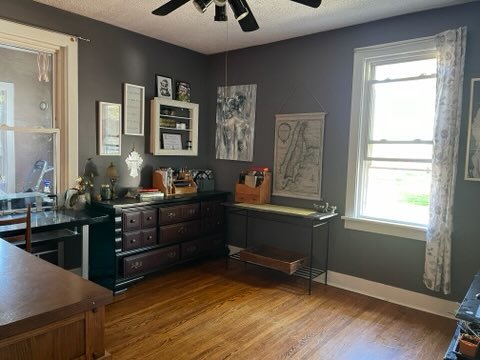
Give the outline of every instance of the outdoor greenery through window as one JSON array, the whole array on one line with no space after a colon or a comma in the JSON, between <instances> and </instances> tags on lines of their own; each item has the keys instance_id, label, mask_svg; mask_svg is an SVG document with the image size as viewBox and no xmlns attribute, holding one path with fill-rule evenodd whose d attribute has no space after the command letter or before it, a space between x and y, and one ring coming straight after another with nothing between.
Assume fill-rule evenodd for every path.
<instances>
[{"instance_id":1,"label":"outdoor greenery through window","mask_svg":"<svg viewBox=\"0 0 480 360\"><path fill-rule=\"evenodd\" d=\"M431 179L433 137L436 95L436 81L437 63L435 49L424 44L408 45L390 46L362 49L356 54L355 63L358 84L354 84L352 106L352 125L350 145L355 156L350 156L349 175L354 177L349 186L355 190L347 189L347 218L362 219L424 228L428 223Z\"/></svg>"}]
</instances>

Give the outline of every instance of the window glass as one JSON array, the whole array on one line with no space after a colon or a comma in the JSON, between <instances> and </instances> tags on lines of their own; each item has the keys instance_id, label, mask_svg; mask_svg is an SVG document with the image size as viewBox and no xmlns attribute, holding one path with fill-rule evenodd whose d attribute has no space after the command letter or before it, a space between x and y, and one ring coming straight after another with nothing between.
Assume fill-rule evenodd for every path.
<instances>
[{"instance_id":1,"label":"window glass","mask_svg":"<svg viewBox=\"0 0 480 360\"><path fill-rule=\"evenodd\" d=\"M374 71L373 79L377 80L396 79L412 77L417 77L423 75L431 75L436 74L436 67L437 63L435 58L421 60L397 62L389 64L375 66Z\"/></svg>"},{"instance_id":2,"label":"window glass","mask_svg":"<svg viewBox=\"0 0 480 360\"><path fill-rule=\"evenodd\" d=\"M17 204L7 201L13 197L21 197L20 193L43 192L47 190L55 194L56 186L55 180L56 150L57 132L54 128L53 119L54 80L53 78L54 56L48 53L44 53L29 49L0 44L0 124L8 126L11 130L0 130L0 197L2 201L2 210L10 209L16 205L23 207L25 203Z\"/></svg>"},{"instance_id":3,"label":"window glass","mask_svg":"<svg viewBox=\"0 0 480 360\"><path fill-rule=\"evenodd\" d=\"M434 78L372 84L371 99L372 103L371 108L371 125L372 123L371 135L372 139L377 140L387 139L390 140L412 140L416 139L427 140L432 140L433 132L436 91L436 78Z\"/></svg>"}]
</instances>

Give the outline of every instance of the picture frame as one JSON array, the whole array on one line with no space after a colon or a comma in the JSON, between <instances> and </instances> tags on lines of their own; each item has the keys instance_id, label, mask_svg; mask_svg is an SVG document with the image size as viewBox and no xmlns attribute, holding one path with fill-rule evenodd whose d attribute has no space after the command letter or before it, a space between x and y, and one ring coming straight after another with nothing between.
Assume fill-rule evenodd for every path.
<instances>
[{"instance_id":1,"label":"picture frame","mask_svg":"<svg viewBox=\"0 0 480 360\"><path fill-rule=\"evenodd\" d=\"M177 81L176 84L176 95L175 99L179 101L190 102L191 100L191 88L189 83L182 81Z\"/></svg>"},{"instance_id":2,"label":"picture frame","mask_svg":"<svg viewBox=\"0 0 480 360\"><path fill-rule=\"evenodd\" d=\"M173 79L170 77L165 76L157 74L156 75L156 96L160 98L173 99Z\"/></svg>"},{"instance_id":3,"label":"picture frame","mask_svg":"<svg viewBox=\"0 0 480 360\"><path fill-rule=\"evenodd\" d=\"M170 133L162 133L163 147L163 149L172 150L182 150L182 141L181 136L180 134Z\"/></svg>"},{"instance_id":4,"label":"picture frame","mask_svg":"<svg viewBox=\"0 0 480 360\"><path fill-rule=\"evenodd\" d=\"M325 120L326 112L317 112L315 113L276 114L275 121L274 158L272 195L286 197L314 200L321 200L323 151ZM308 150L308 155L297 156L303 153L301 148L305 146ZM299 142L295 141L301 136L306 142ZM295 176L291 175L295 172Z\"/></svg>"},{"instance_id":5,"label":"picture frame","mask_svg":"<svg viewBox=\"0 0 480 360\"><path fill-rule=\"evenodd\" d=\"M124 85L124 135L144 136L144 124L145 102L145 87L126 83Z\"/></svg>"},{"instance_id":6,"label":"picture frame","mask_svg":"<svg viewBox=\"0 0 480 360\"><path fill-rule=\"evenodd\" d=\"M98 155L102 155L121 156L121 145L122 123L121 119L122 111L122 105L120 104L98 101L98 123L97 121L98 128L97 134L98 136Z\"/></svg>"},{"instance_id":7,"label":"picture frame","mask_svg":"<svg viewBox=\"0 0 480 360\"><path fill-rule=\"evenodd\" d=\"M471 78L470 94L469 115L467 145L465 171L465 180L476 181L480 181L480 78Z\"/></svg>"}]
</instances>

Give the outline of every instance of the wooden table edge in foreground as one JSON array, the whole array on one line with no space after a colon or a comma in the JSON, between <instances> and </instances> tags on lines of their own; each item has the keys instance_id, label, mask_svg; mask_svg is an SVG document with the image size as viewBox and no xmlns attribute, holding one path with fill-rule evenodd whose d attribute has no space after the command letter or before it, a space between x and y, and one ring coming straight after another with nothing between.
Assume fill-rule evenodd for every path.
<instances>
[{"instance_id":1,"label":"wooden table edge in foreground","mask_svg":"<svg viewBox=\"0 0 480 360\"><path fill-rule=\"evenodd\" d=\"M105 350L104 333L105 306L112 301L112 292L106 289L52 264L46 262L0 239L0 309L0 359L6 360L81 359L111 359L110 354Z\"/></svg>"}]
</instances>

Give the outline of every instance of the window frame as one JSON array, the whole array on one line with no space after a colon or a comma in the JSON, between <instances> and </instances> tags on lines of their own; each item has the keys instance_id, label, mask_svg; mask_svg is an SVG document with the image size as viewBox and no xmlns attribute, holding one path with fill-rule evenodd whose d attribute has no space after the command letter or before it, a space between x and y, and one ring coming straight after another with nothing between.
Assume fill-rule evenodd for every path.
<instances>
[{"instance_id":1,"label":"window frame","mask_svg":"<svg viewBox=\"0 0 480 360\"><path fill-rule=\"evenodd\" d=\"M50 53L56 56L56 64L53 75L56 81L54 90L53 105L53 128L35 129L35 132L57 133L57 147L56 172L57 194L63 194L71 185L78 175L78 40L73 36L59 33L0 19L0 43L6 44L16 47L22 47ZM22 129L9 127L2 129L18 131Z\"/></svg>"},{"instance_id":2,"label":"window frame","mask_svg":"<svg viewBox=\"0 0 480 360\"><path fill-rule=\"evenodd\" d=\"M371 104L365 103L372 98L367 96L371 82L372 69L376 66L391 63L420 60L436 57L437 52L434 37L423 38L354 49L350 131L349 138L348 168L347 175L346 203L344 220L346 229L364 231L426 241L426 226L381 220L362 216L360 212L363 189L361 185L365 181L359 177L365 177L364 160L368 158L367 147L369 140L369 125Z\"/></svg>"}]
</instances>

